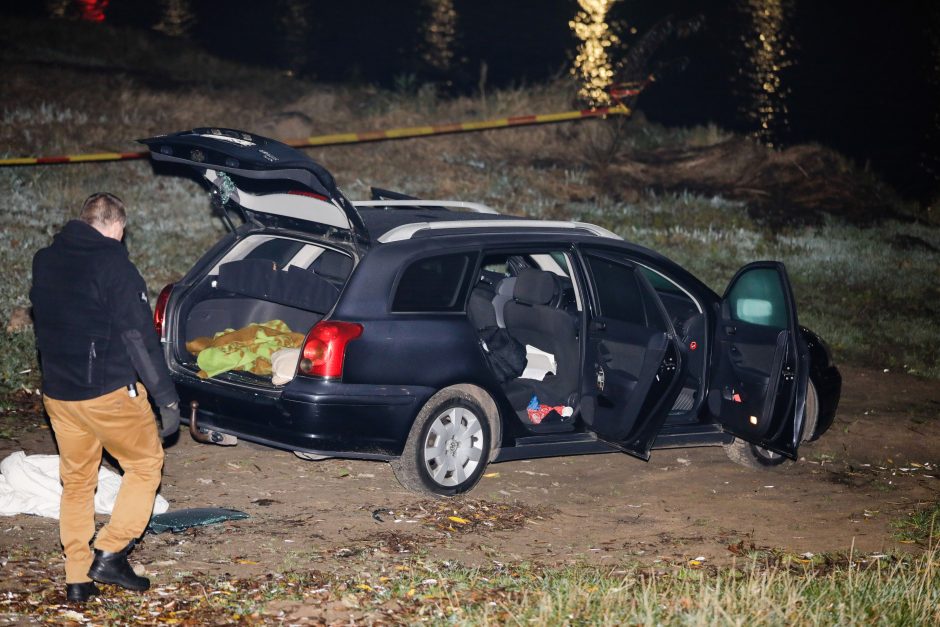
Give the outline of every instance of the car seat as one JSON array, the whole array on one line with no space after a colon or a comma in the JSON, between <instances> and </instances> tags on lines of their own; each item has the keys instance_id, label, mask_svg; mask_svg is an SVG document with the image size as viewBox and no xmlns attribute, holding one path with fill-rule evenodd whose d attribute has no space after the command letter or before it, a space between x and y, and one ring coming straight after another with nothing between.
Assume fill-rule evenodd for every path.
<instances>
[{"instance_id":1,"label":"car seat","mask_svg":"<svg viewBox=\"0 0 940 627\"><path fill-rule=\"evenodd\" d=\"M505 386L507 397L514 408L520 410L525 408L532 396L538 396L540 402L551 405L569 405L570 398L577 390L580 372L577 328L571 314L548 305L558 300L558 286L554 276L549 272L528 268L519 273L514 286L513 299L504 306L504 319L507 329L514 338L523 344L530 345L554 355L558 371L553 375L548 373L542 381L518 378L511 381Z\"/></svg>"},{"instance_id":2,"label":"car seat","mask_svg":"<svg viewBox=\"0 0 940 627\"><path fill-rule=\"evenodd\" d=\"M505 327L504 312L505 304L512 300L516 281L516 277L506 277L500 281L496 287L496 293L492 300L492 305L496 313L496 322L499 327Z\"/></svg>"}]
</instances>

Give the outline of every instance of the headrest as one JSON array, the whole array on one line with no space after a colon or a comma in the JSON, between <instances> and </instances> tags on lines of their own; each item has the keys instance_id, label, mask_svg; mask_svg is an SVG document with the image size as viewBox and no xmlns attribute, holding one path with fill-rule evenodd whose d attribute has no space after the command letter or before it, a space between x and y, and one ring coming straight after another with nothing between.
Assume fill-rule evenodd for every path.
<instances>
[{"instance_id":1,"label":"headrest","mask_svg":"<svg viewBox=\"0 0 940 627\"><path fill-rule=\"evenodd\" d=\"M551 273L526 267L518 276L514 286L513 297L515 301L533 305L544 305L551 301L555 293L555 280Z\"/></svg>"},{"instance_id":2,"label":"headrest","mask_svg":"<svg viewBox=\"0 0 940 627\"><path fill-rule=\"evenodd\" d=\"M489 327L497 327L497 322L496 313L492 301L481 291L475 290L470 294L469 305L469 317L478 331Z\"/></svg>"},{"instance_id":3,"label":"headrest","mask_svg":"<svg viewBox=\"0 0 940 627\"><path fill-rule=\"evenodd\" d=\"M267 289L275 280L278 275L278 268L272 260L259 258L243 259L225 263L219 266L218 286L220 289L232 291L248 295L261 296L267 294Z\"/></svg>"},{"instance_id":4,"label":"headrest","mask_svg":"<svg viewBox=\"0 0 940 627\"><path fill-rule=\"evenodd\" d=\"M348 277L352 269L353 262L349 256L330 250L324 250L313 263L310 268L316 273L328 279L343 281Z\"/></svg>"},{"instance_id":5,"label":"headrest","mask_svg":"<svg viewBox=\"0 0 940 627\"><path fill-rule=\"evenodd\" d=\"M257 272L258 273L277 272L278 268L276 263L270 259L256 258L250 259L242 259L224 263L219 266L219 272L220 276L229 275L236 273Z\"/></svg>"}]
</instances>

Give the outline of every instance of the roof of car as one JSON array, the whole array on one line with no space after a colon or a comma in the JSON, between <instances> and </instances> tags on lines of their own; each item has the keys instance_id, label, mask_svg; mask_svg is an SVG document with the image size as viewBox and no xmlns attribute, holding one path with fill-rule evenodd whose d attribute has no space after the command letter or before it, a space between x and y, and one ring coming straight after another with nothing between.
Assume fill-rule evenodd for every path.
<instances>
[{"instance_id":1,"label":"roof of car","mask_svg":"<svg viewBox=\"0 0 940 627\"><path fill-rule=\"evenodd\" d=\"M375 207L357 207L372 241L376 241L384 234L398 227L410 224L442 221L507 220L518 220L526 218L499 214L453 211L445 209L423 208L411 208L397 207L393 208Z\"/></svg>"},{"instance_id":2,"label":"roof of car","mask_svg":"<svg viewBox=\"0 0 940 627\"><path fill-rule=\"evenodd\" d=\"M515 228L525 229L540 228L565 231L576 230L584 234L621 239L617 235L597 226L583 223L573 222L536 220L518 216L490 213L455 211L443 208L424 207L420 208L395 207L393 208L360 206L356 208L365 224L371 241L382 243L441 233L453 234L470 230L475 231L485 229L493 231Z\"/></svg>"}]
</instances>

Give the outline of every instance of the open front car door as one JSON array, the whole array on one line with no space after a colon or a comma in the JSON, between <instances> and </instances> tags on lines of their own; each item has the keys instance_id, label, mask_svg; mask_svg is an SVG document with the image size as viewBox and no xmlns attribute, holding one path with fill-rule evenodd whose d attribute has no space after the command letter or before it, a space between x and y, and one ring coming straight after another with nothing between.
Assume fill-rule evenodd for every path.
<instances>
[{"instance_id":1,"label":"open front car door","mask_svg":"<svg viewBox=\"0 0 940 627\"><path fill-rule=\"evenodd\" d=\"M784 265L778 262L755 262L740 269L730 283L721 302L713 346L711 379L707 406L713 418L727 431L744 440L794 459L800 439L805 407L809 367L808 350L799 331L795 304L790 283Z\"/></svg>"}]
</instances>

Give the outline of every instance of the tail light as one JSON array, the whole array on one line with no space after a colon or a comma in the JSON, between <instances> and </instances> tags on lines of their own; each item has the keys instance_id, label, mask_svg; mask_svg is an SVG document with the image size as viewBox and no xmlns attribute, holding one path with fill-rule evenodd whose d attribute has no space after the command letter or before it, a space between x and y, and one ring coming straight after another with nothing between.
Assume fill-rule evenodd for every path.
<instances>
[{"instance_id":1,"label":"tail light","mask_svg":"<svg viewBox=\"0 0 940 627\"><path fill-rule=\"evenodd\" d=\"M338 321L321 321L311 329L303 345L299 367L300 372L307 375L332 378L342 376L346 347L347 343L361 336L363 329L362 324Z\"/></svg>"},{"instance_id":2,"label":"tail light","mask_svg":"<svg viewBox=\"0 0 940 627\"><path fill-rule=\"evenodd\" d=\"M164 326L167 305L170 295L175 284L172 283L165 286L160 293L156 301L154 312L154 326L158 337L163 338Z\"/></svg>"}]
</instances>

